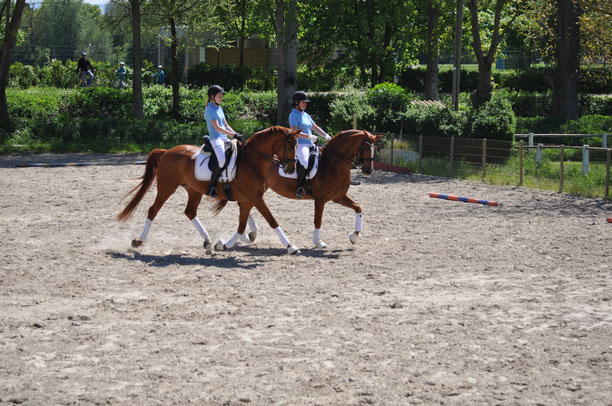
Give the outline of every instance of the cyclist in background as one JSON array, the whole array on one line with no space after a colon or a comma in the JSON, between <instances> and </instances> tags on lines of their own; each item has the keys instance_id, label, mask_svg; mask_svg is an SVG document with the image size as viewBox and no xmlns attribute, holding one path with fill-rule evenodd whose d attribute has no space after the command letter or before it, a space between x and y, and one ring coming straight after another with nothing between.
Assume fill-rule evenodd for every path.
<instances>
[{"instance_id":1,"label":"cyclist in background","mask_svg":"<svg viewBox=\"0 0 612 406\"><path fill-rule=\"evenodd\" d=\"M94 77L93 72L97 72L93 67L87 57L86 51L81 53L81 58L78 60L77 65L76 73L87 77L86 86L91 86L93 77Z\"/></svg>"},{"instance_id":2,"label":"cyclist in background","mask_svg":"<svg viewBox=\"0 0 612 406\"><path fill-rule=\"evenodd\" d=\"M118 83L118 87L121 89L127 88L126 77L127 72L125 67L125 63L123 61L121 62L120 63L120 67L116 71Z\"/></svg>"}]
</instances>

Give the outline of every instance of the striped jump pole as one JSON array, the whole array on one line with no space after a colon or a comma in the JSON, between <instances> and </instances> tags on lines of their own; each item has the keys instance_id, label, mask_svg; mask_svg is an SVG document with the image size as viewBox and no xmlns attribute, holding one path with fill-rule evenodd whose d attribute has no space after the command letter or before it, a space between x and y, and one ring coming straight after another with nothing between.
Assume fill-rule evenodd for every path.
<instances>
[{"instance_id":1,"label":"striped jump pole","mask_svg":"<svg viewBox=\"0 0 612 406\"><path fill-rule=\"evenodd\" d=\"M487 200L470 198L466 197L451 195L435 193L429 193L429 198L437 198L446 200L459 201L469 203L474 203L483 205L494 206L501 206L502 204L495 201L491 201Z\"/></svg>"}]
</instances>

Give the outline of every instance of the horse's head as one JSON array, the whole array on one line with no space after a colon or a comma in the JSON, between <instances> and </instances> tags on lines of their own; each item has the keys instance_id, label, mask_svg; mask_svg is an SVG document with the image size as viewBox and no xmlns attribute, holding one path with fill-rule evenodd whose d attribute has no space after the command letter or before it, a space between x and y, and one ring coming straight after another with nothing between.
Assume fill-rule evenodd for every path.
<instances>
[{"instance_id":1,"label":"horse's head","mask_svg":"<svg viewBox=\"0 0 612 406\"><path fill-rule=\"evenodd\" d=\"M282 165L285 170L287 170L287 166L294 162L295 158L295 148L297 141L297 136L301 130L291 131L284 127L278 126L274 126L261 131L253 135L247 142L263 155L267 155L276 163Z\"/></svg>"},{"instance_id":2,"label":"horse's head","mask_svg":"<svg viewBox=\"0 0 612 406\"><path fill-rule=\"evenodd\" d=\"M363 140L360 147L357 159L361 164L362 173L368 175L372 173L374 168L373 167L374 155L376 148L376 142L382 138L385 134L374 135L364 130L363 133Z\"/></svg>"},{"instance_id":3,"label":"horse's head","mask_svg":"<svg viewBox=\"0 0 612 406\"><path fill-rule=\"evenodd\" d=\"M376 142L384 135L374 135L364 130L348 130L340 132L329 141L329 147L335 151L344 151L338 154L346 160L350 160L350 163L360 168L363 174L370 175L373 171L373 167L374 153L376 149Z\"/></svg>"}]
</instances>

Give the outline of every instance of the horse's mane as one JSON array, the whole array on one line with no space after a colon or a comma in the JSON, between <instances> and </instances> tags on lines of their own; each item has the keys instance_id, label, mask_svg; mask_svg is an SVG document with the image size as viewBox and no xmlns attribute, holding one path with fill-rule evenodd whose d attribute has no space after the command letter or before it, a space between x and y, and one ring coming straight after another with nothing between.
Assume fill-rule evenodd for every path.
<instances>
[{"instance_id":1,"label":"horse's mane","mask_svg":"<svg viewBox=\"0 0 612 406\"><path fill-rule=\"evenodd\" d=\"M366 132L363 130L344 130L337 134L333 137L327 142L326 146L332 147L341 145L346 142L348 138L364 134Z\"/></svg>"},{"instance_id":2,"label":"horse's mane","mask_svg":"<svg viewBox=\"0 0 612 406\"><path fill-rule=\"evenodd\" d=\"M280 126L272 126L272 127L262 130L254 134L246 141L247 143L251 142L255 142L258 138L267 136L271 133L275 131L280 131L285 133L289 130L287 128ZM255 141L250 141L253 140Z\"/></svg>"}]
</instances>

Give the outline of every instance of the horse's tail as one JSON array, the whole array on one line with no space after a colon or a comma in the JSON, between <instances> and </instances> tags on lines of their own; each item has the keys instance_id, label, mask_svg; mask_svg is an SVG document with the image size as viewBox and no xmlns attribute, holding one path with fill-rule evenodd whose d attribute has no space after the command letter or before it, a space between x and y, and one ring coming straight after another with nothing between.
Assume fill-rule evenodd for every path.
<instances>
[{"instance_id":1,"label":"horse's tail","mask_svg":"<svg viewBox=\"0 0 612 406\"><path fill-rule=\"evenodd\" d=\"M126 194L126 197L132 194L138 189L137 193L134 196L122 212L117 215L117 220L124 222L129 219L140 202L151 186L157 175L157 169L160 158L164 155L167 150L163 149L154 149L149 154L146 163L145 174L139 179L143 179L136 187Z\"/></svg>"},{"instance_id":2,"label":"horse's tail","mask_svg":"<svg viewBox=\"0 0 612 406\"><path fill-rule=\"evenodd\" d=\"M219 214L224 208L227 205L228 201L229 200L217 200L213 206L212 210L215 216Z\"/></svg>"}]
</instances>

